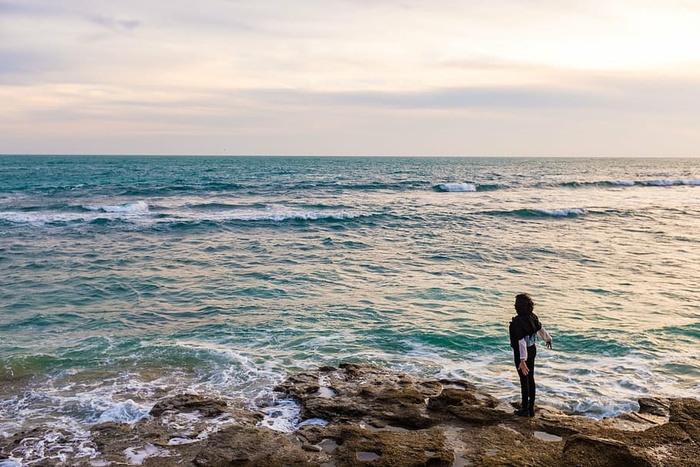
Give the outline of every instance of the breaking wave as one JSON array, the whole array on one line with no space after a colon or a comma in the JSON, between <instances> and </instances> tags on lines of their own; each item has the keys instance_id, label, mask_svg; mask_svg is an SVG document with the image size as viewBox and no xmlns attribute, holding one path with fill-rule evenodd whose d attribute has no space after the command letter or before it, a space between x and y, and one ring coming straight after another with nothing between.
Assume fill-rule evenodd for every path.
<instances>
[{"instance_id":1,"label":"breaking wave","mask_svg":"<svg viewBox=\"0 0 700 467\"><path fill-rule=\"evenodd\" d=\"M484 213L488 215L501 216L507 216L525 218L574 218L586 215L588 211L584 209L576 208L568 208L564 209L520 209L504 211L489 211Z\"/></svg>"},{"instance_id":2,"label":"breaking wave","mask_svg":"<svg viewBox=\"0 0 700 467\"><path fill-rule=\"evenodd\" d=\"M83 205L82 207L87 210L108 213L145 213L149 212L149 207L147 203L143 201L137 201L137 202L112 205Z\"/></svg>"},{"instance_id":3,"label":"breaking wave","mask_svg":"<svg viewBox=\"0 0 700 467\"><path fill-rule=\"evenodd\" d=\"M597 181L587 181L583 182L579 181L573 181L565 182L560 185L563 187L575 188L584 187L632 187L636 186L641 187L660 187L683 186L700 186L700 179L671 179L669 180L659 179L657 180L619 180Z\"/></svg>"},{"instance_id":4,"label":"breaking wave","mask_svg":"<svg viewBox=\"0 0 700 467\"><path fill-rule=\"evenodd\" d=\"M434 186L436 191L447 192L477 192L477 186L473 184L467 183L445 183Z\"/></svg>"}]
</instances>

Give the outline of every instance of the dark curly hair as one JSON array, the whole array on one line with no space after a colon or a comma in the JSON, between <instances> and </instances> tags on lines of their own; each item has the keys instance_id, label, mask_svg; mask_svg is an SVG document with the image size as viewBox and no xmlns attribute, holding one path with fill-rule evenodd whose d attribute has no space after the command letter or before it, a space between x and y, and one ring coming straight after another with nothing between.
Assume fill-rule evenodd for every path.
<instances>
[{"instance_id":1,"label":"dark curly hair","mask_svg":"<svg viewBox=\"0 0 700 467\"><path fill-rule=\"evenodd\" d=\"M533 313L534 303L531 297L527 293L517 294L515 302L515 307L516 311L519 316L527 316Z\"/></svg>"}]
</instances>

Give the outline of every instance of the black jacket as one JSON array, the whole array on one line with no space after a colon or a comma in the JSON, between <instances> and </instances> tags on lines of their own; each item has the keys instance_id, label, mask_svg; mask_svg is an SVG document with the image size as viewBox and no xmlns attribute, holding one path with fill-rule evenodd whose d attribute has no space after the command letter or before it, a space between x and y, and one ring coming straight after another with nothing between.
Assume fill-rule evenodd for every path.
<instances>
[{"instance_id":1,"label":"black jacket","mask_svg":"<svg viewBox=\"0 0 700 467\"><path fill-rule=\"evenodd\" d=\"M536 314L532 313L528 316L519 315L512 318L509 327L510 343L512 348L515 349L518 347L518 341L529 335L537 333L542 327L542 326Z\"/></svg>"}]
</instances>

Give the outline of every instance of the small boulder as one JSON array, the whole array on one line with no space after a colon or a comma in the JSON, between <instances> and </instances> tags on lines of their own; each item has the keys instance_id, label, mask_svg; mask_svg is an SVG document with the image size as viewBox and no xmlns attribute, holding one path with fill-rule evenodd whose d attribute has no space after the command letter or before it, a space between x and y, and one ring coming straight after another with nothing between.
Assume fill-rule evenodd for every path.
<instances>
[{"instance_id":1,"label":"small boulder","mask_svg":"<svg viewBox=\"0 0 700 467\"><path fill-rule=\"evenodd\" d=\"M584 466L591 467L657 467L658 464L645 455L632 449L628 444L615 440L583 435L575 435L566 440L563 450L562 465Z\"/></svg>"},{"instance_id":2,"label":"small boulder","mask_svg":"<svg viewBox=\"0 0 700 467\"><path fill-rule=\"evenodd\" d=\"M668 399L660 398L639 398L638 401L640 407L638 413L641 414L648 414L661 417L669 417L669 406L670 404Z\"/></svg>"},{"instance_id":3,"label":"small boulder","mask_svg":"<svg viewBox=\"0 0 700 467\"><path fill-rule=\"evenodd\" d=\"M304 450L301 444L297 445L292 442L288 435L263 428L232 426L210 435L194 459L193 464L198 467L226 467L230 466L249 467L293 467L300 466L311 467L321 465L320 459L314 459L314 454Z\"/></svg>"},{"instance_id":4,"label":"small boulder","mask_svg":"<svg viewBox=\"0 0 700 467\"><path fill-rule=\"evenodd\" d=\"M151 410L149 414L153 417L158 417L169 411L183 413L199 412L204 417L212 418L227 412L227 405L224 401L193 394L182 394L176 396L164 399L157 402Z\"/></svg>"},{"instance_id":5,"label":"small boulder","mask_svg":"<svg viewBox=\"0 0 700 467\"><path fill-rule=\"evenodd\" d=\"M679 422L700 421L700 400L689 398L684 398L680 399L676 399L672 400L669 410L670 414L669 422Z\"/></svg>"}]
</instances>

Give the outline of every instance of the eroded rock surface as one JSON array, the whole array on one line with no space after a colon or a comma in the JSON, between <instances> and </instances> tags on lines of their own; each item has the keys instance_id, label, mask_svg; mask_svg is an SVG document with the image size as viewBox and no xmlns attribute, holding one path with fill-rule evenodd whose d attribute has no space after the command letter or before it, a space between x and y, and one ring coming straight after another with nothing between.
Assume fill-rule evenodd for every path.
<instances>
[{"instance_id":1,"label":"eroded rock surface","mask_svg":"<svg viewBox=\"0 0 700 467\"><path fill-rule=\"evenodd\" d=\"M0 441L0 459L14 457L32 441L52 434L65 442L59 453L36 465L104 466L119 465L221 467L225 466L410 467L459 467L468 465L501 466L700 466L700 400L690 399L641 398L639 412L603 420L567 415L553 408L541 407L533 419L513 416L512 408L465 381L427 380L374 365L344 364L338 368L332 367L292 375L276 389L282 396L299 401L301 412L296 431L289 433L274 431L260 424L263 414L245 408L245 400L238 403L187 394L161 400L152 409L149 418L133 424L103 423L92 427L88 438L79 439L80 449L70 449L71 434L44 428L38 428Z\"/></svg>"}]
</instances>

